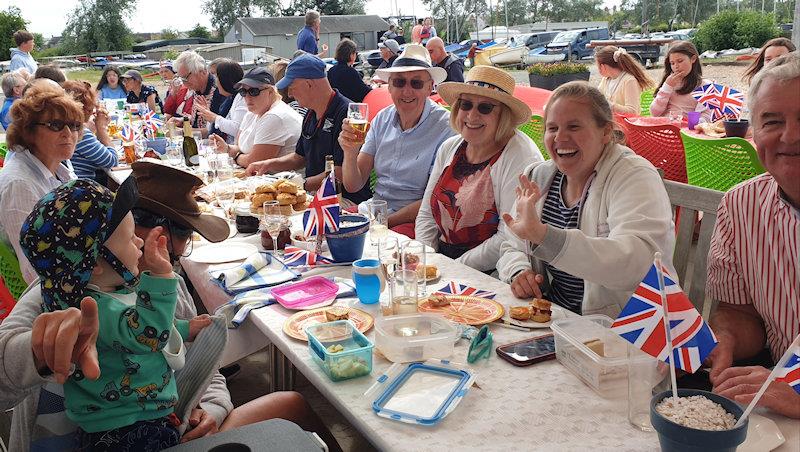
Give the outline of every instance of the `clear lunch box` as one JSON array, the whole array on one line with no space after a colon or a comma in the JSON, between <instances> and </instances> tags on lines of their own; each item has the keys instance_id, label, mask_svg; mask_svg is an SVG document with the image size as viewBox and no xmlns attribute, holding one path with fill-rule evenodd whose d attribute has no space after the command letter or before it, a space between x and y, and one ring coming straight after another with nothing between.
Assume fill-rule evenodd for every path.
<instances>
[{"instance_id":1,"label":"clear lunch box","mask_svg":"<svg viewBox=\"0 0 800 452\"><path fill-rule=\"evenodd\" d=\"M436 314L419 313L406 315L390 316L377 319L375 325L375 344L377 348L388 360L398 363L417 361L422 361L433 358L442 359L450 357L454 351L454 346L459 337L458 327L448 320Z\"/></svg>"}]
</instances>

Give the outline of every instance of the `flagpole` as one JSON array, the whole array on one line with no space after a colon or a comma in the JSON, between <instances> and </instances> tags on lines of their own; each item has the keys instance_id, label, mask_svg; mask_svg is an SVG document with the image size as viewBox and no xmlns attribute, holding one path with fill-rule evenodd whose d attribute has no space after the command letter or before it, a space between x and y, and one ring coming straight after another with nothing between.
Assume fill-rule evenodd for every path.
<instances>
[{"instance_id":1,"label":"flagpole","mask_svg":"<svg viewBox=\"0 0 800 452\"><path fill-rule=\"evenodd\" d=\"M740 427L749 415L774 379L776 378L776 374L781 370L792 355L796 347L800 346L800 335L798 335L790 345L773 369L753 399L746 408L733 428Z\"/></svg>"},{"instance_id":2,"label":"flagpole","mask_svg":"<svg viewBox=\"0 0 800 452\"><path fill-rule=\"evenodd\" d=\"M678 398L677 387L676 369L674 351L674 347L671 335L671 328L670 328L666 293L665 292L665 283L662 270L661 257L662 256L660 252L656 252L654 256L654 264L656 268L659 284L659 292L661 296L663 319L666 337L666 341L669 351L669 363L673 396L674 400Z\"/></svg>"}]
</instances>

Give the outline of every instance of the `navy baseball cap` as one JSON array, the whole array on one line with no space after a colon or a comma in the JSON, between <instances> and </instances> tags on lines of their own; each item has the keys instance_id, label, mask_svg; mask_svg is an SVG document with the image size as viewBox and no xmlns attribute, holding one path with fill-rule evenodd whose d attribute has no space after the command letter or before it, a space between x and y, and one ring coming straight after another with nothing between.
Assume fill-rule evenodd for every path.
<instances>
[{"instance_id":1,"label":"navy baseball cap","mask_svg":"<svg viewBox=\"0 0 800 452\"><path fill-rule=\"evenodd\" d=\"M275 86L279 89L286 89L296 79L310 79L310 80L326 78L325 67L325 63L317 56L309 54L299 56L288 65L284 76Z\"/></svg>"}]
</instances>

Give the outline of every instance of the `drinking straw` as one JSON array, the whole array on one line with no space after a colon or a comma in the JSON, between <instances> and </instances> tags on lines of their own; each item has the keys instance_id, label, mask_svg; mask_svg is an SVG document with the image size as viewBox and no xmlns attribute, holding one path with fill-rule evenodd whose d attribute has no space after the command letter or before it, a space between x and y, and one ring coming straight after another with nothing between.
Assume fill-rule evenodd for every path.
<instances>
[{"instance_id":1,"label":"drinking straw","mask_svg":"<svg viewBox=\"0 0 800 452\"><path fill-rule=\"evenodd\" d=\"M778 362L774 367L768 377L738 420L734 427L735 428L741 426L750 413L754 409L758 402L765 392L768 387L776 377L776 375L784 366L798 346L800 346L800 335L798 335L791 344Z\"/></svg>"},{"instance_id":2,"label":"drinking straw","mask_svg":"<svg viewBox=\"0 0 800 452\"><path fill-rule=\"evenodd\" d=\"M673 397L677 401L678 397L677 388L677 382L675 364L674 346L671 335L671 329L669 323L669 314L667 303L667 299L665 291L665 284L662 269L661 258L662 256L660 252L656 252L654 256L654 263L657 272L659 283L659 290L661 297L664 328L665 328L666 340L669 350L669 363Z\"/></svg>"}]
</instances>

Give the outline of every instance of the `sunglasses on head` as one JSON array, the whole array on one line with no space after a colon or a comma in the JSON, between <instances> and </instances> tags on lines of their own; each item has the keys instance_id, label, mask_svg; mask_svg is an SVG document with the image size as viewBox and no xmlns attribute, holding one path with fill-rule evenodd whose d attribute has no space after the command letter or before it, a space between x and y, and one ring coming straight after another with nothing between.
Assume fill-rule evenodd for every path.
<instances>
[{"instance_id":1,"label":"sunglasses on head","mask_svg":"<svg viewBox=\"0 0 800 452\"><path fill-rule=\"evenodd\" d=\"M251 97L256 97L260 95L260 93L269 88L241 88L237 91L240 96L244 97L249 95Z\"/></svg>"},{"instance_id":2,"label":"sunglasses on head","mask_svg":"<svg viewBox=\"0 0 800 452\"><path fill-rule=\"evenodd\" d=\"M487 115L491 113L496 106L497 105L490 103L486 102L482 102L477 104L477 110L480 114ZM466 100L460 100L459 109L465 111L469 111L476 105L472 101Z\"/></svg>"},{"instance_id":3,"label":"sunglasses on head","mask_svg":"<svg viewBox=\"0 0 800 452\"><path fill-rule=\"evenodd\" d=\"M34 124L47 127L50 131L58 132L62 131L67 126L71 132L79 132L82 128L82 123L76 122L69 122L58 120L52 120L54 121L42 122L38 122Z\"/></svg>"},{"instance_id":4,"label":"sunglasses on head","mask_svg":"<svg viewBox=\"0 0 800 452\"><path fill-rule=\"evenodd\" d=\"M390 81L393 87L398 88L402 88L406 86L407 82L409 82L411 87L416 90L420 90L424 88L426 82L422 80L416 79L407 80L402 78L392 78Z\"/></svg>"}]
</instances>

